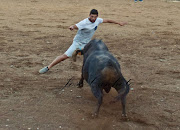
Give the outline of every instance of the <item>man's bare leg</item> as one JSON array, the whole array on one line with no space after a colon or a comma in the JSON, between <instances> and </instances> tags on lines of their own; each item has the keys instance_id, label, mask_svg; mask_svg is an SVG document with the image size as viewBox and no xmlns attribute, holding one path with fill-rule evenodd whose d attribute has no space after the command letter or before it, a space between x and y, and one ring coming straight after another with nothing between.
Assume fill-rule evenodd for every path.
<instances>
[{"instance_id":1,"label":"man's bare leg","mask_svg":"<svg viewBox=\"0 0 180 130\"><path fill-rule=\"evenodd\" d=\"M48 69L52 68L53 66L61 62L62 61L67 60L65 59L70 58L65 54L58 56L48 67Z\"/></svg>"},{"instance_id":2,"label":"man's bare leg","mask_svg":"<svg viewBox=\"0 0 180 130\"><path fill-rule=\"evenodd\" d=\"M51 68L55 65L61 62L62 61L63 61L68 58L70 58L65 54L58 56L50 65L45 67L40 70L39 69L39 73L43 74L44 73L45 73Z\"/></svg>"}]
</instances>

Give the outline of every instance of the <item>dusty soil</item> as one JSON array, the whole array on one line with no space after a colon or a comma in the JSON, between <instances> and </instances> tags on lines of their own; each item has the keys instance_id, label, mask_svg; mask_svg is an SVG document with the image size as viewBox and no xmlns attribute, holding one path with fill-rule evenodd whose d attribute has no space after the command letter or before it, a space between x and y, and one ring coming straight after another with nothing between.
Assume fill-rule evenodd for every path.
<instances>
[{"instance_id":1,"label":"dusty soil","mask_svg":"<svg viewBox=\"0 0 180 130\"><path fill-rule=\"evenodd\" d=\"M21 130L28 129L55 130L59 129L106 130L120 130L149 130L157 129L166 130L180 130L180 22L180 16L180 2L166 2L162 0L149 0L142 2L134 3L133 0L94 0L88 1L80 0L1 0L0 3L0 97L0 130ZM107 45L109 49L118 60L121 65L122 72L126 79L132 79L131 90L127 97L127 111L128 117L125 119L121 117L122 108L120 102L108 104L117 94L113 88L109 94L105 93L103 102L98 119L91 116L97 102L86 82L82 90L75 87L80 78L82 62L82 56L78 56L77 62L73 62L69 59L57 65L47 73L40 75L37 71L52 62L56 56L63 54L71 44L76 31L70 31L68 27L80 21L88 16L89 12L93 7L99 10L99 16L105 19L109 19L128 22L128 25L122 27L114 24L100 24L94 38L102 39ZM72 77L71 81L63 91L61 89Z\"/></svg>"}]
</instances>

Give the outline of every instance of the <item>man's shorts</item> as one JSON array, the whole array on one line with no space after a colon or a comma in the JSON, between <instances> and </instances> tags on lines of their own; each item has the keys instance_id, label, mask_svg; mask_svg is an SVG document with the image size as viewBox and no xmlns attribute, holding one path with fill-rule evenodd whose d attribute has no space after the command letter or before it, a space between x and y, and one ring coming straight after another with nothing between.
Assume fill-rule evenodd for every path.
<instances>
[{"instance_id":1,"label":"man's shorts","mask_svg":"<svg viewBox=\"0 0 180 130\"><path fill-rule=\"evenodd\" d=\"M72 44L64 54L65 54L69 57L72 57L73 52L78 49L81 50L83 50L85 45L87 44L78 43L80 42L73 41L73 43Z\"/></svg>"}]
</instances>

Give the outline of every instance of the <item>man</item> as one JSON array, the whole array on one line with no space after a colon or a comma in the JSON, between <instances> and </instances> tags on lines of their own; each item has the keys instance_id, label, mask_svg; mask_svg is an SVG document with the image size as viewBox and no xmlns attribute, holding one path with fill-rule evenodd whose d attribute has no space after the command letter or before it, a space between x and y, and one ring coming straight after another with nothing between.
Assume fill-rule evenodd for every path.
<instances>
[{"instance_id":1,"label":"man","mask_svg":"<svg viewBox=\"0 0 180 130\"><path fill-rule=\"evenodd\" d=\"M45 73L55 65L66 59L70 57L72 57L73 52L78 49L82 50L87 43L89 43L95 32L97 28L100 23L110 23L119 24L121 26L125 25L127 23L121 23L111 20L105 20L101 18L98 18L98 11L95 9L93 9L90 11L89 18L87 18L74 25L69 27L69 28L71 31L75 29L78 30L76 36L74 37L72 45L69 48L64 54L57 57L52 63L38 71L42 74Z\"/></svg>"}]
</instances>

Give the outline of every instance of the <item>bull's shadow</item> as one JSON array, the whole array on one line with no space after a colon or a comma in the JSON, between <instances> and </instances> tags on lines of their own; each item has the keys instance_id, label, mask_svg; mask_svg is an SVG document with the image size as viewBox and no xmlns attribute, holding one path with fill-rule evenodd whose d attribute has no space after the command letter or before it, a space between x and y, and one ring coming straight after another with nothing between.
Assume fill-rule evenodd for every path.
<instances>
[{"instance_id":1,"label":"bull's shadow","mask_svg":"<svg viewBox=\"0 0 180 130\"><path fill-rule=\"evenodd\" d=\"M94 95L98 100L98 103L94 113L95 116L97 116L99 112L100 107L102 103L103 97L103 89L108 93L111 89L111 87L116 88L114 89L118 92L118 96L115 99L115 101L121 100L122 106L122 116L126 116L126 112L125 108L126 102L126 96L128 93L130 88L128 83L122 75L120 65L117 60L109 51L106 45L100 40L96 39L92 40L87 44L82 52L84 57L83 60L82 73L81 78L78 84L79 88L83 87L83 80L85 79L90 86L91 90ZM78 51L74 53L73 57L77 56Z\"/></svg>"}]
</instances>

